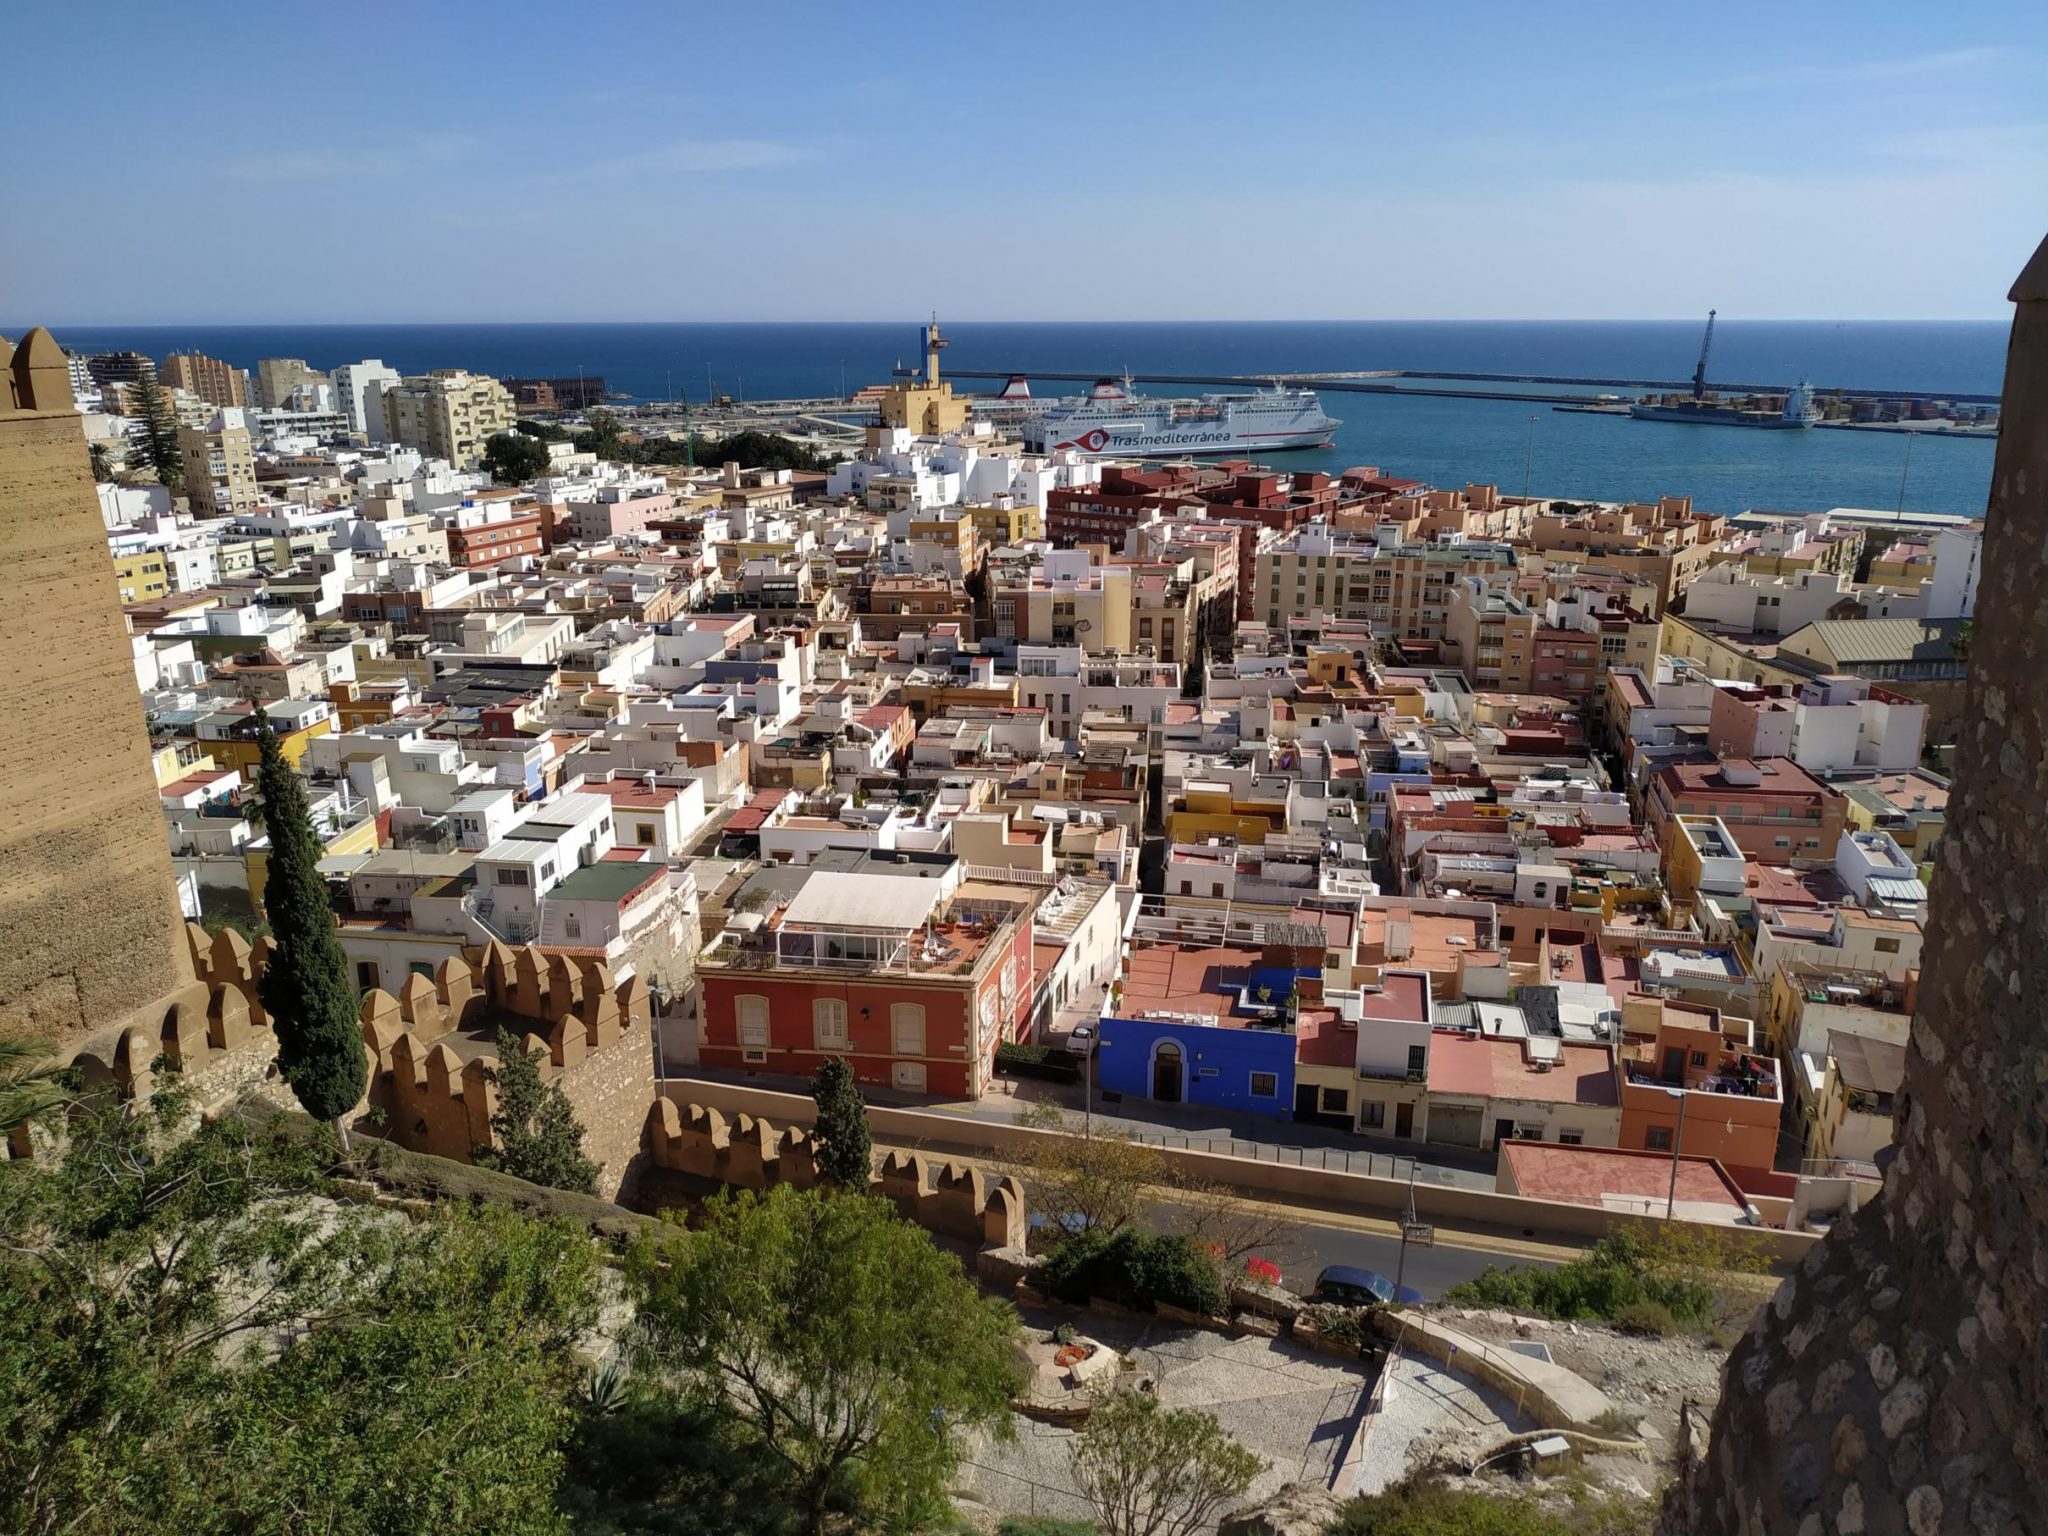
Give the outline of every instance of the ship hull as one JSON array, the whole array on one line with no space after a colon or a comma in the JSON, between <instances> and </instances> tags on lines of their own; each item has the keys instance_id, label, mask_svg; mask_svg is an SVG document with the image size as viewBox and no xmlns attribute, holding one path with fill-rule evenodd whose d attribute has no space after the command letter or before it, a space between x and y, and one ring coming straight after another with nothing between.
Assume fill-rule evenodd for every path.
<instances>
[{"instance_id":1,"label":"ship hull","mask_svg":"<svg viewBox=\"0 0 2048 1536\"><path fill-rule=\"evenodd\" d=\"M1091 457L1144 457L1157 458L1220 457L1320 449L1332 446L1333 437L1326 431L1256 435L1226 435L1216 440L1186 441L1182 435L1122 434L1093 428L1070 438L1054 435L1041 450L1049 452L1072 451Z\"/></svg>"},{"instance_id":2,"label":"ship hull","mask_svg":"<svg viewBox=\"0 0 2048 1536\"><path fill-rule=\"evenodd\" d=\"M1629 415L1634 419L1691 425L1723 426L1757 430L1804 430L1813 424L1810 420L1763 413L1728 413L1720 414L1684 411L1661 407L1637 405L1630 408Z\"/></svg>"}]
</instances>

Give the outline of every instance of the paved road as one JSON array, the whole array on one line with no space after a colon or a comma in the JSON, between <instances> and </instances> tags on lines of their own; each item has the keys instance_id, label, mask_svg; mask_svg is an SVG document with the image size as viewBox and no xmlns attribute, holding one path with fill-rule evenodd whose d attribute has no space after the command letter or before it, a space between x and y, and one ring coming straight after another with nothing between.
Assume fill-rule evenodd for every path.
<instances>
[{"instance_id":1,"label":"paved road","mask_svg":"<svg viewBox=\"0 0 2048 1536\"><path fill-rule=\"evenodd\" d=\"M1488 1267L1521 1264L1549 1265L1553 1260L1458 1245L1458 1234L1443 1231L1434 1245L1409 1244L1404 1274L1399 1237L1370 1228L1384 1223L1320 1221L1306 1215L1290 1240L1274 1250L1260 1254L1280 1264L1286 1285L1306 1293L1323 1267L1340 1264L1377 1270L1390 1278L1402 1274L1402 1282L1436 1301L1450 1285L1475 1276ZM1150 1209L1154 1222L1169 1229L1175 1224L1171 1202L1158 1202Z\"/></svg>"}]
</instances>

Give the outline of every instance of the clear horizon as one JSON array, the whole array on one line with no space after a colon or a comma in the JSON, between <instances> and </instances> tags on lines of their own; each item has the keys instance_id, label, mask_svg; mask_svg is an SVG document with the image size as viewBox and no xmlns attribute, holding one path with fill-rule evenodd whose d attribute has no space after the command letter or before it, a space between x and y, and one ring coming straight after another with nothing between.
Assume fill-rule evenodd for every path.
<instances>
[{"instance_id":1,"label":"clear horizon","mask_svg":"<svg viewBox=\"0 0 2048 1536\"><path fill-rule=\"evenodd\" d=\"M964 323L1271 323L1274 304L1324 320L1680 320L1994 320L2036 240L2048 169L2048 7L2008 0L1944 12L1891 0L1845 13L1539 9L1492 0L1449 13L1299 0L1282 26L1252 27L1237 4L1043 5L1028 16L916 3L865 11L797 0L706 14L632 3L573 17L530 0L283 13L257 28L238 12L113 4L13 9L0 18L0 51L16 65L0 98L0 136L20 147L0 175L15 227L0 250L0 288L10 310L75 326L685 323L881 323L934 311ZM207 103L207 131L126 148L80 102L150 102L175 80ZM315 60L363 63L316 78Z\"/></svg>"}]
</instances>

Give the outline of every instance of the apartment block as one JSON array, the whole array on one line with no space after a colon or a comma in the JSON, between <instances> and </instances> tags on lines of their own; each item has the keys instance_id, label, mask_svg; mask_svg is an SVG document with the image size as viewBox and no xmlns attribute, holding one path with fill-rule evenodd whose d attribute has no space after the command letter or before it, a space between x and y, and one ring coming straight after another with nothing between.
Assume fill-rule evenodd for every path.
<instances>
[{"instance_id":1,"label":"apartment block","mask_svg":"<svg viewBox=\"0 0 2048 1536\"><path fill-rule=\"evenodd\" d=\"M206 517L227 517L254 510L264 499L256 478L254 447L244 411L231 408L219 410L204 429L181 428L178 435L185 468L185 488L195 514Z\"/></svg>"},{"instance_id":2,"label":"apartment block","mask_svg":"<svg viewBox=\"0 0 2048 1536\"><path fill-rule=\"evenodd\" d=\"M159 370L159 379L164 388L184 390L215 407L238 408L248 405L246 376L242 370L222 360L198 353L173 353L165 359Z\"/></svg>"},{"instance_id":3,"label":"apartment block","mask_svg":"<svg viewBox=\"0 0 2048 1536\"><path fill-rule=\"evenodd\" d=\"M396 385L382 389L388 440L466 470L480 465L485 444L494 433L511 430L516 423L516 410L511 394L495 379L454 368L406 378Z\"/></svg>"}]
</instances>

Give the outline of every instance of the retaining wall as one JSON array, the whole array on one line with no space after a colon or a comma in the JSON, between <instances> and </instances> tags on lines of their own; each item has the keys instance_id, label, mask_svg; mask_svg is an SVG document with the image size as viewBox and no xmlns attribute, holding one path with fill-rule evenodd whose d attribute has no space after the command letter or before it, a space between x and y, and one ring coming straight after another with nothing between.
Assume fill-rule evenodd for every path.
<instances>
[{"instance_id":1,"label":"retaining wall","mask_svg":"<svg viewBox=\"0 0 2048 1536\"><path fill-rule=\"evenodd\" d=\"M1255 1196L1275 1196L1336 1209L1368 1209L1395 1215L1405 1207L1410 1190L1407 1180L1282 1164L1183 1149L1160 1148L1167 1165L1192 1176ZM1592 1239L1624 1229L1655 1231L1663 1221L1594 1207L1437 1185L1417 1184L1413 1191L1418 1214L1425 1220L1468 1228ZM1054 1132L942 1113L869 1105L869 1125L877 1140L1007 1156ZM815 1105L808 1097L727 1083L692 1079L668 1084L669 1095L730 1111L773 1116L787 1123L808 1124L815 1118ZM1815 1234L1743 1227L1779 1262L1797 1262L1819 1239Z\"/></svg>"}]
</instances>

